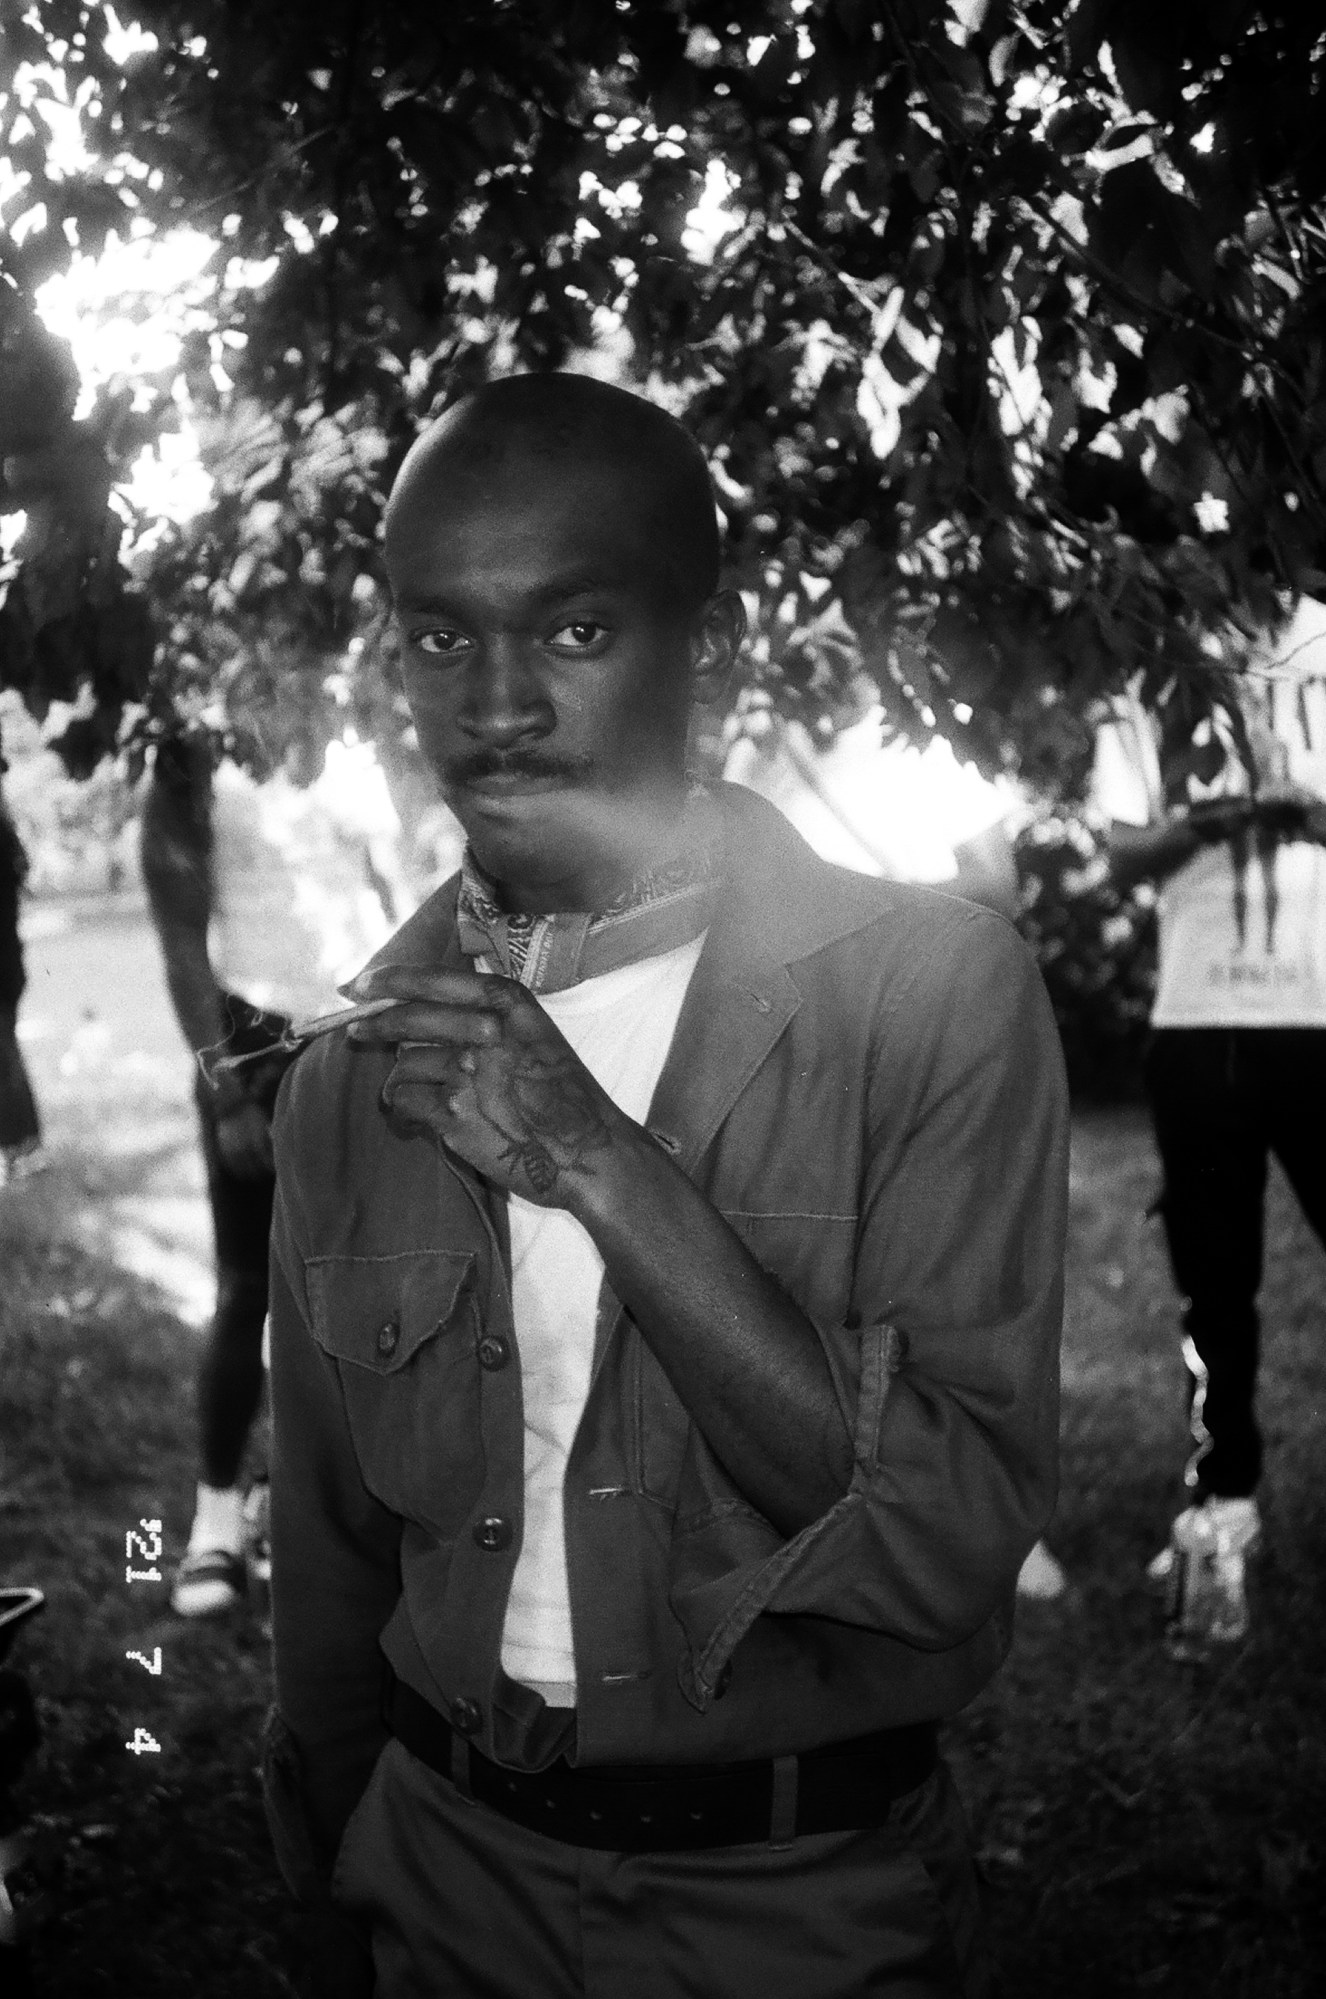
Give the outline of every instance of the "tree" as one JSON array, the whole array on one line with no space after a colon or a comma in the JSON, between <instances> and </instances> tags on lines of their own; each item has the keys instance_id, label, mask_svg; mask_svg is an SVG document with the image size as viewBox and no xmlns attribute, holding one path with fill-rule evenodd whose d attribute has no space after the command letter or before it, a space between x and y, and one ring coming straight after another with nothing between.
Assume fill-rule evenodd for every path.
<instances>
[{"instance_id":1,"label":"tree","mask_svg":"<svg viewBox=\"0 0 1326 1999\"><path fill-rule=\"evenodd\" d=\"M291 0L279 10L228 0L144 0L136 15L157 45L120 64L107 51L108 11L88 0L0 1L10 35L0 128L27 183L4 207L27 233L0 243L11 298L27 301L44 272L133 218L214 227L223 244L216 324L185 356L190 398L205 423L217 505L144 568L162 639L148 712L247 687L337 659L351 701L384 622L376 533L383 493L417 423L460 386L507 367L558 367L596 347L685 416L710 452L737 574L764 599L742 703L770 701L828 727L866 673L898 729L943 732L983 764L1060 777L1080 758L1090 706L1140 669L1148 700L1198 705L1220 694L1211 636L1272 621L1280 593L1326 589L1326 38L1299 6L1106 0L656 0L455 0L447 9L364 0ZM93 163L61 176L15 82L46 64L83 105ZM86 423L109 462L166 409L124 384ZM71 607L59 619L96 685L96 645ZM32 552L21 560L19 609L31 618Z\"/></svg>"}]
</instances>

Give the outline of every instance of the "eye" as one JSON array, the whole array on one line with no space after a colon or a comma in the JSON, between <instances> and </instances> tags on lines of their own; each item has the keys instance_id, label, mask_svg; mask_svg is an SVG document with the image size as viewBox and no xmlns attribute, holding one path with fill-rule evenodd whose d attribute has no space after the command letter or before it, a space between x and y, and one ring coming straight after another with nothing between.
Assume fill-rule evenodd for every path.
<instances>
[{"instance_id":1,"label":"eye","mask_svg":"<svg viewBox=\"0 0 1326 1999\"><path fill-rule=\"evenodd\" d=\"M450 628L440 627L421 630L411 634L408 643L414 648L432 656L451 657L465 650L470 642L461 634Z\"/></svg>"},{"instance_id":2,"label":"eye","mask_svg":"<svg viewBox=\"0 0 1326 1999\"><path fill-rule=\"evenodd\" d=\"M607 627L593 619L577 619L568 622L554 632L547 641L549 645L561 650L573 652L583 652L595 649L609 636Z\"/></svg>"}]
</instances>

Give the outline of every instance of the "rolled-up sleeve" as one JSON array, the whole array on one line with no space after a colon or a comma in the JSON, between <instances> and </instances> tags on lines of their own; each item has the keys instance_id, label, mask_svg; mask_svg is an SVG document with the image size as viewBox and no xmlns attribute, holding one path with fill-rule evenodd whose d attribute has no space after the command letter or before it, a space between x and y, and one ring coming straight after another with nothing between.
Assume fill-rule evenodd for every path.
<instances>
[{"instance_id":1,"label":"rolled-up sleeve","mask_svg":"<svg viewBox=\"0 0 1326 1999\"><path fill-rule=\"evenodd\" d=\"M387 1737L381 1714L383 1663L378 1641L400 1595L399 1555L400 1521L368 1493L358 1471L336 1363L318 1346L311 1323L298 1225L300 1175L309 1170L300 1137L298 1064L283 1089L275 1128L278 1186L272 1237L270 1301L272 1436L272 1608L277 1710L283 1726L279 1784L268 1773L267 1801L283 1869L294 1892L309 1901L319 1877L329 1878L343 1829ZM303 1856L292 1871L287 1855Z\"/></svg>"},{"instance_id":2,"label":"rolled-up sleeve","mask_svg":"<svg viewBox=\"0 0 1326 1999\"><path fill-rule=\"evenodd\" d=\"M761 1612L817 1615L877 1631L934 1653L961 1645L1009 1603L1020 1564L1053 1510L1057 1480L1059 1354L1067 1193L1067 1096L1057 1032L1038 970L1012 929L974 910L943 933L875 1023L851 1309L842 1324L817 1328L854 1443L854 1476L844 1497L796 1536L780 1542L766 1523L694 1515L673 1601L691 1637L693 1685L703 1699L740 1637Z\"/></svg>"}]
</instances>

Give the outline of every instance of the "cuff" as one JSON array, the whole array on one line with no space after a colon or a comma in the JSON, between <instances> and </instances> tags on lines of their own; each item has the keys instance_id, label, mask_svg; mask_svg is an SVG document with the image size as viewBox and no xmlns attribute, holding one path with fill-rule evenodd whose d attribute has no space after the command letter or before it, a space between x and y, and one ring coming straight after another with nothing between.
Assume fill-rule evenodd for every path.
<instances>
[{"instance_id":1,"label":"cuff","mask_svg":"<svg viewBox=\"0 0 1326 1999\"><path fill-rule=\"evenodd\" d=\"M822 1338L840 1403L853 1434L853 1469L850 1489L823 1514L787 1541L778 1540L769 1524L749 1509L718 1501L706 1513L681 1519L674 1540L674 1570L683 1572L672 1589L672 1605L691 1642L679 1674L682 1692L702 1712L715 1696L719 1677L740 1640L763 1611L780 1608L776 1598L814 1566L823 1544L836 1542L838 1528L860 1510L876 1474L879 1437L890 1384L902 1363L904 1338L891 1324L882 1324ZM847 1346L860 1375L854 1383L846 1356Z\"/></svg>"}]
</instances>

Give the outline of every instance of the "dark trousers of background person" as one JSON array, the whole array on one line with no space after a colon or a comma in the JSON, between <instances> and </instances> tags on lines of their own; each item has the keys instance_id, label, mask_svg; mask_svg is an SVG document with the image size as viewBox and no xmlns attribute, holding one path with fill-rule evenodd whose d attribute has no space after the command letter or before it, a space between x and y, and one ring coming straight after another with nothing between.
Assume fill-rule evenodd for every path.
<instances>
[{"instance_id":1,"label":"dark trousers of background person","mask_svg":"<svg viewBox=\"0 0 1326 1999\"><path fill-rule=\"evenodd\" d=\"M262 1338L268 1295L268 1251L275 1183L271 1173L252 1178L235 1175L226 1165L218 1143L214 1096L200 1076L194 1087L215 1241L217 1306L199 1369L198 1392L202 1473L207 1484L224 1489L237 1484L248 1436L259 1408L263 1389ZM251 1094L270 1115L282 1074L290 1058L277 1047L288 1024L286 1017L258 1009L234 994L222 996L232 1024L225 1045L227 1053L259 1055L246 1071Z\"/></svg>"},{"instance_id":2,"label":"dark trousers of background person","mask_svg":"<svg viewBox=\"0 0 1326 1999\"><path fill-rule=\"evenodd\" d=\"M1262 1444L1253 1409L1260 1349L1257 1298L1263 1271L1264 1205L1268 1155L1275 1154L1317 1236L1326 1244L1326 1028L1159 1028L1147 1054L1146 1079L1164 1178L1160 1207L1176 1282L1183 1299L1183 1324L1205 1371L1205 1384L1194 1376L1192 1405L1196 1496L1240 1497L1253 1493L1261 1470Z\"/></svg>"},{"instance_id":3,"label":"dark trousers of background person","mask_svg":"<svg viewBox=\"0 0 1326 1999\"><path fill-rule=\"evenodd\" d=\"M31 1085L17 1038L17 1007L0 1004L0 1152L30 1147L40 1136L40 1121Z\"/></svg>"},{"instance_id":4,"label":"dark trousers of background person","mask_svg":"<svg viewBox=\"0 0 1326 1999\"><path fill-rule=\"evenodd\" d=\"M19 924L21 890L28 870L23 846L7 814L0 810L0 1150L7 1152L32 1146L40 1136L40 1121L31 1085L17 1038L17 1014L26 981Z\"/></svg>"}]
</instances>

